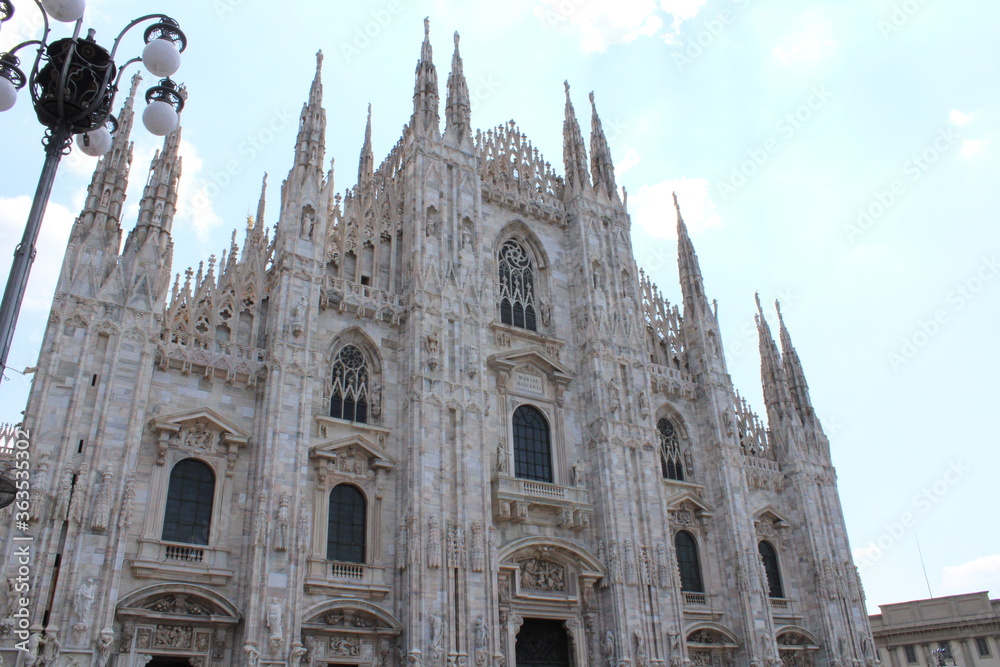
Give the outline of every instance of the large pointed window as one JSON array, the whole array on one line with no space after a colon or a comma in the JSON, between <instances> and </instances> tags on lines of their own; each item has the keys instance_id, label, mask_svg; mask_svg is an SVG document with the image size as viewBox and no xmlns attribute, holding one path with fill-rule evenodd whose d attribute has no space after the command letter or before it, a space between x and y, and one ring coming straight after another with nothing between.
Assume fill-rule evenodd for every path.
<instances>
[{"instance_id":1,"label":"large pointed window","mask_svg":"<svg viewBox=\"0 0 1000 667\"><path fill-rule=\"evenodd\" d=\"M365 357L358 347L351 345L344 345L337 354L333 365L330 416L357 422L368 423L369 392L369 368Z\"/></svg>"},{"instance_id":2,"label":"large pointed window","mask_svg":"<svg viewBox=\"0 0 1000 667\"><path fill-rule=\"evenodd\" d=\"M684 466L681 453L679 436L673 422L666 418L660 418L657 423L660 441L661 470L663 478L684 481Z\"/></svg>"},{"instance_id":3,"label":"large pointed window","mask_svg":"<svg viewBox=\"0 0 1000 667\"><path fill-rule=\"evenodd\" d=\"M534 331L536 330L536 306L533 268L530 255L522 245L513 240L508 240L502 246L499 253L500 309L502 323Z\"/></svg>"},{"instance_id":4,"label":"large pointed window","mask_svg":"<svg viewBox=\"0 0 1000 667\"><path fill-rule=\"evenodd\" d=\"M685 531L678 531L675 536L675 546L677 562L681 581L681 590L687 592L704 592L704 588L700 568L697 545L693 536Z\"/></svg>"},{"instance_id":5,"label":"large pointed window","mask_svg":"<svg viewBox=\"0 0 1000 667\"><path fill-rule=\"evenodd\" d=\"M552 483L552 472L550 431L548 423L543 414L537 408L525 405L517 408L513 416L513 433L515 468L515 476L519 478Z\"/></svg>"},{"instance_id":6,"label":"large pointed window","mask_svg":"<svg viewBox=\"0 0 1000 667\"><path fill-rule=\"evenodd\" d=\"M166 541L204 545L209 544L209 534L214 497L215 477L209 466L202 462L194 459L184 459L177 463L171 471L165 510L162 537Z\"/></svg>"},{"instance_id":7,"label":"large pointed window","mask_svg":"<svg viewBox=\"0 0 1000 667\"><path fill-rule=\"evenodd\" d=\"M758 546L759 552L765 569L770 598L782 598L784 597L777 555L773 546L768 541L761 541Z\"/></svg>"},{"instance_id":8,"label":"large pointed window","mask_svg":"<svg viewBox=\"0 0 1000 667\"><path fill-rule=\"evenodd\" d=\"M327 560L360 563L365 562L366 526L366 502L361 492L357 487L347 484L339 484L330 493L327 540Z\"/></svg>"}]
</instances>

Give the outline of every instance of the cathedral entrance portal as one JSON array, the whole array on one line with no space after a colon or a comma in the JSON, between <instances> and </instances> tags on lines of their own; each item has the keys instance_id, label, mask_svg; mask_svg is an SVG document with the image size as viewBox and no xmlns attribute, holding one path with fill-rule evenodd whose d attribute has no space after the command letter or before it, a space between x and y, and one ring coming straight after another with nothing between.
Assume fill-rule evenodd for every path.
<instances>
[{"instance_id":1,"label":"cathedral entrance portal","mask_svg":"<svg viewBox=\"0 0 1000 667\"><path fill-rule=\"evenodd\" d=\"M516 638L516 667L570 667L569 637L564 626L564 621L558 620L525 618Z\"/></svg>"}]
</instances>

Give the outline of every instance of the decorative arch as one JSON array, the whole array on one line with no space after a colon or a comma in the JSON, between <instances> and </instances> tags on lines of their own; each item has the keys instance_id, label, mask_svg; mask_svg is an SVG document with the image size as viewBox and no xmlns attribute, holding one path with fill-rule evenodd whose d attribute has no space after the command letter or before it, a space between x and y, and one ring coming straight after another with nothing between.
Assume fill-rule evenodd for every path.
<instances>
[{"instance_id":1,"label":"decorative arch","mask_svg":"<svg viewBox=\"0 0 1000 667\"><path fill-rule=\"evenodd\" d=\"M144 664L141 656L181 656L189 658L192 664L235 661L242 653L234 643L236 628L243 620L243 615L231 601L215 591L192 584L169 583L154 585L133 591L120 598L116 606L116 620L120 626L117 665L131 665Z\"/></svg>"},{"instance_id":2,"label":"decorative arch","mask_svg":"<svg viewBox=\"0 0 1000 667\"><path fill-rule=\"evenodd\" d=\"M139 610L170 595L184 595L195 598L215 615L219 615L232 619L237 622L243 619L243 614L235 604L227 598L214 590L193 584L175 583L165 583L152 585L132 591L120 598L116 605L117 612L120 614Z\"/></svg>"},{"instance_id":3,"label":"decorative arch","mask_svg":"<svg viewBox=\"0 0 1000 667\"><path fill-rule=\"evenodd\" d=\"M375 621L375 626L380 627L398 634L402 632L403 626L390 612L372 603L358 599L339 598L325 601L314 605L303 612L304 624L312 624L321 623L328 625L325 619L330 614L336 613L355 612L356 616L369 617Z\"/></svg>"},{"instance_id":4,"label":"decorative arch","mask_svg":"<svg viewBox=\"0 0 1000 667\"><path fill-rule=\"evenodd\" d=\"M552 548L552 553L571 560L579 565L581 572L600 578L605 574L603 566L598 558L581 545L567 539L553 536L531 536L515 540L503 546L498 552L498 559L501 563L510 561L513 556L532 549L545 548Z\"/></svg>"},{"instance_id":5,"label":"decorative arch","mask_svg":"<svg viewBox=\"0 0 1000 667\"><path fill-rule=\"evenodd\" d=\"M520 242L532 253L536 268L540 271L546 271L550 263L549 256L537 235L520 219L515 219L503 227L494 239L494 245L491 256L496 257L504 243L509 240L514 240Z\"/></svg>"},{"instance_id":6,"label":"decorative arch","mask_svg":"<svg viewBox=\"0 0 1000 667\"><path fill-rule=\"evenodd\" d=\"M795 644L782 644L781 639L783 635L788 635L788 639L793 641L804 640L817 649L820 645L820 640L812 633L803 627L796 625L788 625L777 628L775 633L779 646L790 646Z\"/></svg>"},{"instance_id":7,"label":"decorative arch","mask_svg":"<svg viewBox=\"0 0 1000 667\"><path fill-rule=\"evenodd\" d=\"M592 649L584 637L584 609L594 606L595 585L604 574L604 567L595 556L582 546L568 539L548 536L531 536L521 538L504 545L498 552L499 567L498 586L499 590L500 640L499 652L508 657L506 664L512 666L518 643L517 636L524 619L547 619L551 621L561 621L570 643L569 650L574 657L572 664L593 664L595 656L588 655Z\"/></svg>"},{"instance_id":8,"label":"decorative arch","mask_svg":"<svg viewBox=\"0 0 1000 667\"><path fill-rule=\"evenodd\" d=\"M340 598L326 601L311 607L302 614L301 644L310 647L311 664L345 663L365 667L376 667L381 661L380 656L393 655L397 652L395 645L403 631L401 623L387 611L376 605L362 600Z\"/></svg>"},{"instance_id":9,"label":"decorative arch","mask_svg":"<svg viewBox=\"0 0 1000 667\"><path fill-rule=\"evenodd\" d=\"M730 644L734 648L739 646L740 642L736 634L726 626L718 623L707 621L701 621L689 625L685 630L685 636L688 642L691 644L693 635L698 635L699 632L704 632L708 635L698 637L703 639L713 638L713 643Z\"/></svg>"}]
</instances>

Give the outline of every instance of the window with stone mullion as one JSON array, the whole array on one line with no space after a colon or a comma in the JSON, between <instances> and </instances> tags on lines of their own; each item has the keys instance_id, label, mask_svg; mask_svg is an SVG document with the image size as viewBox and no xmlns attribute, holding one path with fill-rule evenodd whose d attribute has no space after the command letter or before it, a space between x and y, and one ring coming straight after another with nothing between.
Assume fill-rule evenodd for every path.
<instances>
[{"instance_id":1,"label":"window with stone mullion","mask_svg":"<svg viewBox=\"0 0 1000 667\"><path fill-rule=\"evenodd\" d=\"M363 354L356 346L346 345L339 352L333 365L330 416L363 423L367 423L368 411L368 389L369 373L367 363Z\"/></svg>"},{"instance_id":2,"label":"window with stone mullion","mask_svg":"<svg viewBox=\"0 0 1000 667\"><path fill-rule=\"evenodd\" d=\"M663 478L680 481L684 481L684 467L678 434L673 424L669 419L661 418L657 423L660 439L661 469Z\"/></svg>"},{"instance_id":3,"label":"window with stone mullion","mask_svg":"<svg viewBox=\"0 0 1000 667\"><path fill-rule=\"evenodd\" d=\"M533 269L529 253L519 244L511 239L502 245L499 255L500 298L501 323L534 331L537 330Z\"/></svg>"}]
</instances>

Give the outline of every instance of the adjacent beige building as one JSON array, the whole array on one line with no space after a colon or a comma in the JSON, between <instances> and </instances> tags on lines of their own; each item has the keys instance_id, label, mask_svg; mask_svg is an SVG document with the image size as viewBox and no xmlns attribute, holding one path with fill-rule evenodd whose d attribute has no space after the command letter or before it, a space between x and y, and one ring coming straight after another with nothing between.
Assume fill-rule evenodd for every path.
<instances>
[{"instance_id":1,"label":"adjacent beige building","mask_svg":"<svg viewBox=\"0 0 1000 667\"><path fill-rule=\"evenodd\" d=\"M320 59L302 114L290 174L245 226L242 240L172 279L172 226L181 171L178 130L154 157L134 224L123 230L122 212L131 163L132 100L123 109L113 149L97 165L84 210L73 226L24 421L32 439L32 508L26 530L3 525L4 562L13 566L18 537L31 537L30 637L20 653L16 596L10 595L0 628L2 663L54 667L280 666L451 667L874 667L876 661L860 579L852 560L827 439L811 403L805 376L784 322L777 322L780 347L757 304L766 425L739 396L727 373L722 332L677 202L663 201L663 221L677 219L680 304L670 305L634 262L628 214L595 106L588 149L566 86L562 176L512 123L474 133L457 34L441 125L437 70L426 34L415 74L412 117L386 159L375 168L370 117L353 186L338 191L327 159Z\"/></svg>"},{"instance_id":2,"label":"adjacent beige building","mask_svg":"<svg viewBox=\"0 0 1000 667\"><path fill-rule=\"evenodd\" d=\"M878 606L882 613L870 617L872 632L882 663L889 667L956 665L960 667L989 667L1000 666L1000 599L990 600L987 591Z\"/></svg>"}]
</instances>

